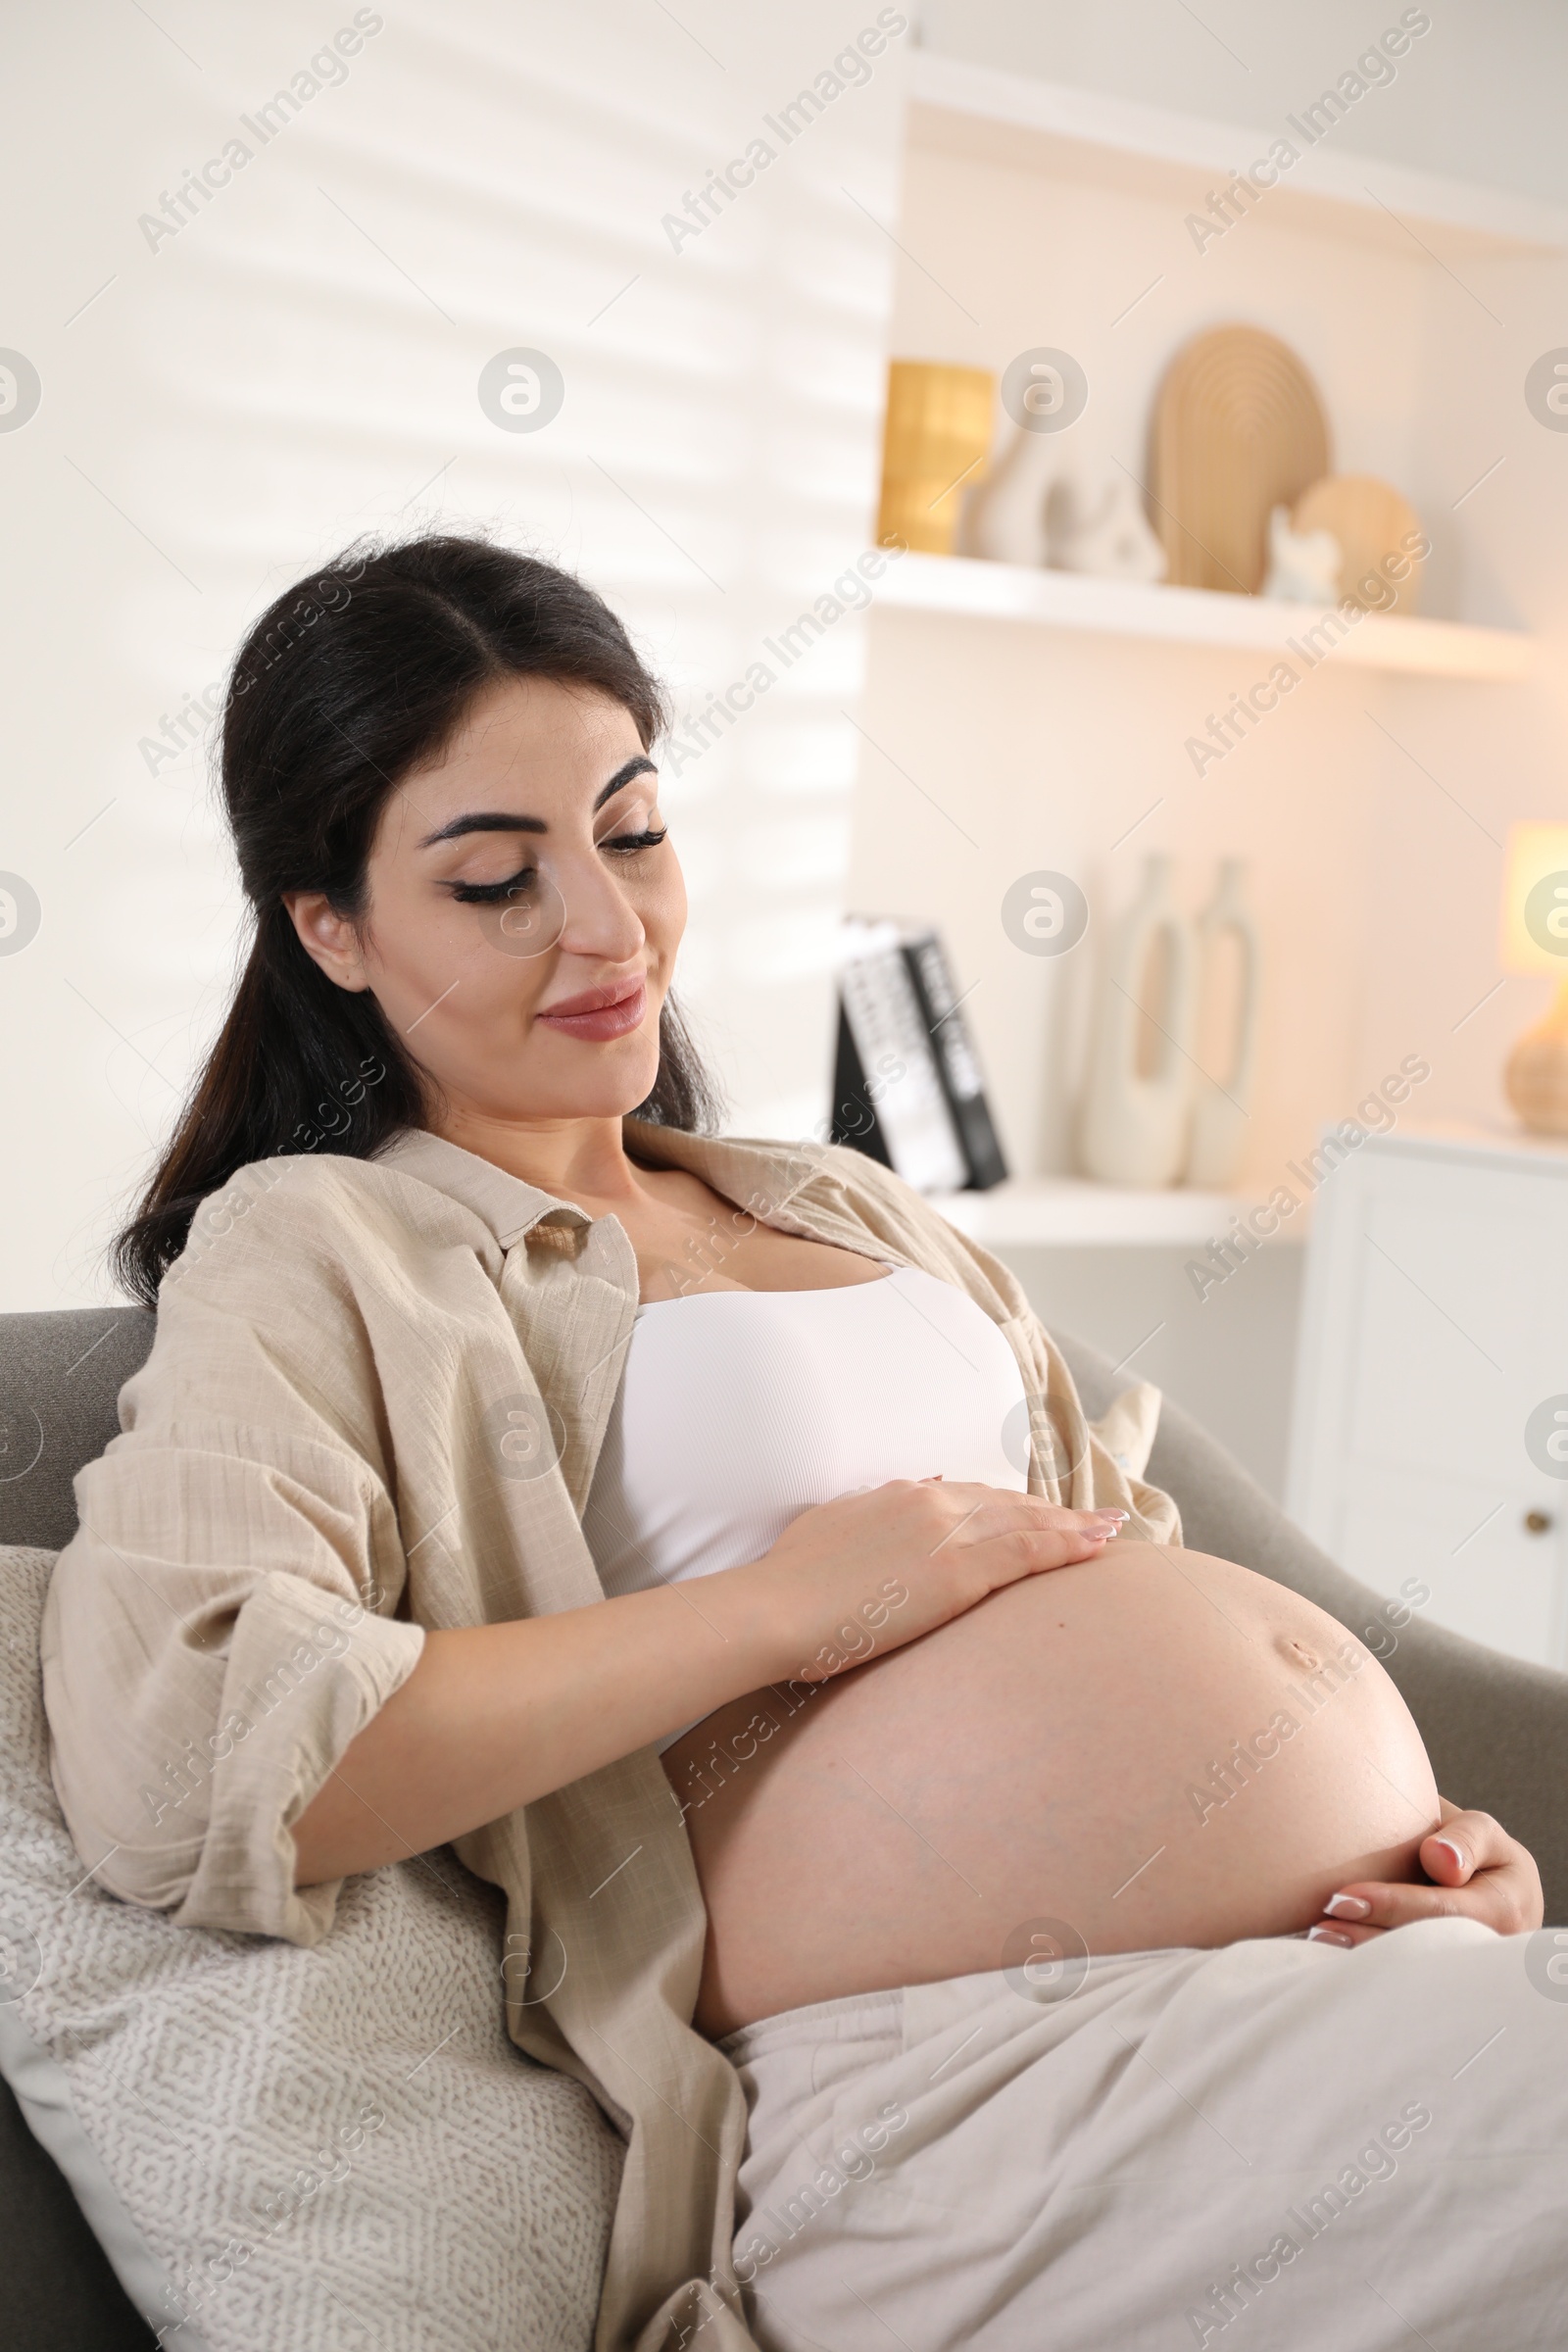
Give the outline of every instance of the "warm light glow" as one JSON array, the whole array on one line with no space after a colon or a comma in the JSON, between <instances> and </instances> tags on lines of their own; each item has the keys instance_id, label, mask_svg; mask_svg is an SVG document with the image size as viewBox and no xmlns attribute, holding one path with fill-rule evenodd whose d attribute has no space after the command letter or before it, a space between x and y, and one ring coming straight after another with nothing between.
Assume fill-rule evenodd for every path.
<instances>
[{"instance_id":1,"label":"warm light glow","mask_svg":"<svg viewBox=\"0 0 1568 2352\"><path fill-rule=\"evenodd\" d=\"M1545 974L1568 983L1568 824L1530 822L1510 826L1507 843L1507 865L1502 913L1500 959L1507 973L1523 976Z\"/></svg>"}]
</instances>

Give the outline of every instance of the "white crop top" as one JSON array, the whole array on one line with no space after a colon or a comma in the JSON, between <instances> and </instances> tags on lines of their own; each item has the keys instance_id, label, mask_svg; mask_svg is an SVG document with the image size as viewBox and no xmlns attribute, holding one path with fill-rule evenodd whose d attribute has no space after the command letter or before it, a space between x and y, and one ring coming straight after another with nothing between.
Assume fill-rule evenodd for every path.
<instances>
[{"instance_id":1,"label":"white crop top","mask_svg":"<svg viewBox=\"0 0 1568 2352\"><path fill-rule=\"evenodd\" d=\"M584 1532L608 1596L706 1575L760 1557L796 1516L816 1504L893 1480L945 1476L1022 1492L1027 1487L1027 1406L1019 1364L1003 1333L965 1293L915 1268L898 1268L877 1280L830 1290L696 1294L641 1306L584 1514Z\"/></svg>"}]
</instances>

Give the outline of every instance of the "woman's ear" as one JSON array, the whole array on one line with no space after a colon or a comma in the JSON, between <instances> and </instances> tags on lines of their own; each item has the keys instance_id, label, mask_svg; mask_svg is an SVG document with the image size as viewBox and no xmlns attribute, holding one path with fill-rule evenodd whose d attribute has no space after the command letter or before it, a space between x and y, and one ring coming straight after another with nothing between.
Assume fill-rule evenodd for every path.
<instances>
[{"instance_id":1,"label":"woman's ear","mask_svg":"<svg viewBox=\"0 0 1568 2352\"><path fill-rule=\"evenodd\" d=\"M364 963L359 936L351 919L333 909L325 894L316 891L297 891L284 894L282 903L308 955L336 985L351 993L364 993L370 984Z\"/></svg>"}]
</instances>

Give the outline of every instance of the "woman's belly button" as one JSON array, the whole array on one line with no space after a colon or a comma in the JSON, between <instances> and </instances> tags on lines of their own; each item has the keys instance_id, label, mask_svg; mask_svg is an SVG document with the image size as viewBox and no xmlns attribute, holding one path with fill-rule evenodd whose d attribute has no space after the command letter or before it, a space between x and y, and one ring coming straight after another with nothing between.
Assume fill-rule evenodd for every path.
<instances>
[{"instance_id":1,"label":"woman's belly button","mask_svg":"<svg viewBox=\"0 0 1568 2352\"><path fill-rule=\"evenodd\" d=\"M1047 1920L1100 1951L1225 1942L1305 1927L1336 1885L1356 1877L1414 1877L1414 1849L1438 1819L1437 1794L1421 1740L1397 1691L1366 1649L1313 1605L1241 1568L1200 1555L1131 1544L1098 1561L1013 1586L933 1635L816 1690L757 1693L711 1718L665 1755L666 1769L683 1803L711 1923L700 2019L710 2032L808 2000L1004 1966L1020 1932Z\"/></svg>"}]
</instances>

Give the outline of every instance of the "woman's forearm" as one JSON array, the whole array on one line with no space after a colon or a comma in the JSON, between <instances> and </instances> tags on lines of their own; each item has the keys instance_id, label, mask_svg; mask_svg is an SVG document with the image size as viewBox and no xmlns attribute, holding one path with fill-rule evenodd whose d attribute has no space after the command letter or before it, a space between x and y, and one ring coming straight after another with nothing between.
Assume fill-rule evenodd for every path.
<instances>
[{"instance_id":1,"label":"woman's forearm","mask_svg":"<svg viewBox=\"0 0 1568 2352\"><path fill-rule=\"evenodd\" d=\"M299 1886L335 1879L429 1849L548 1794L767 1684L800 1674L817 1681L924 1635L1004 1585L1098 1554L1115 1530L1112 1515L1070 1511L1030 1496L965 1483L898 1481L803 1511L760 1561L547 1617L429 1633L416 1669L354 1740L293 1827Z\"/></svg>"},{"instance_id":2,"label":"woman's forearm","mask_svg":"<svg viewBox=\"0 0 1568 2352\"><path fill-rule=\"evenodd\" d=\"M446 1842L632 1752L797 1666L754 1566L704 1577L698 1593L673 1585L553 1615L483 1627L431 1631L414 1672L358 1736L293 1828L299 1886L369 1870Z\"/></svg>"}]
</instances>

